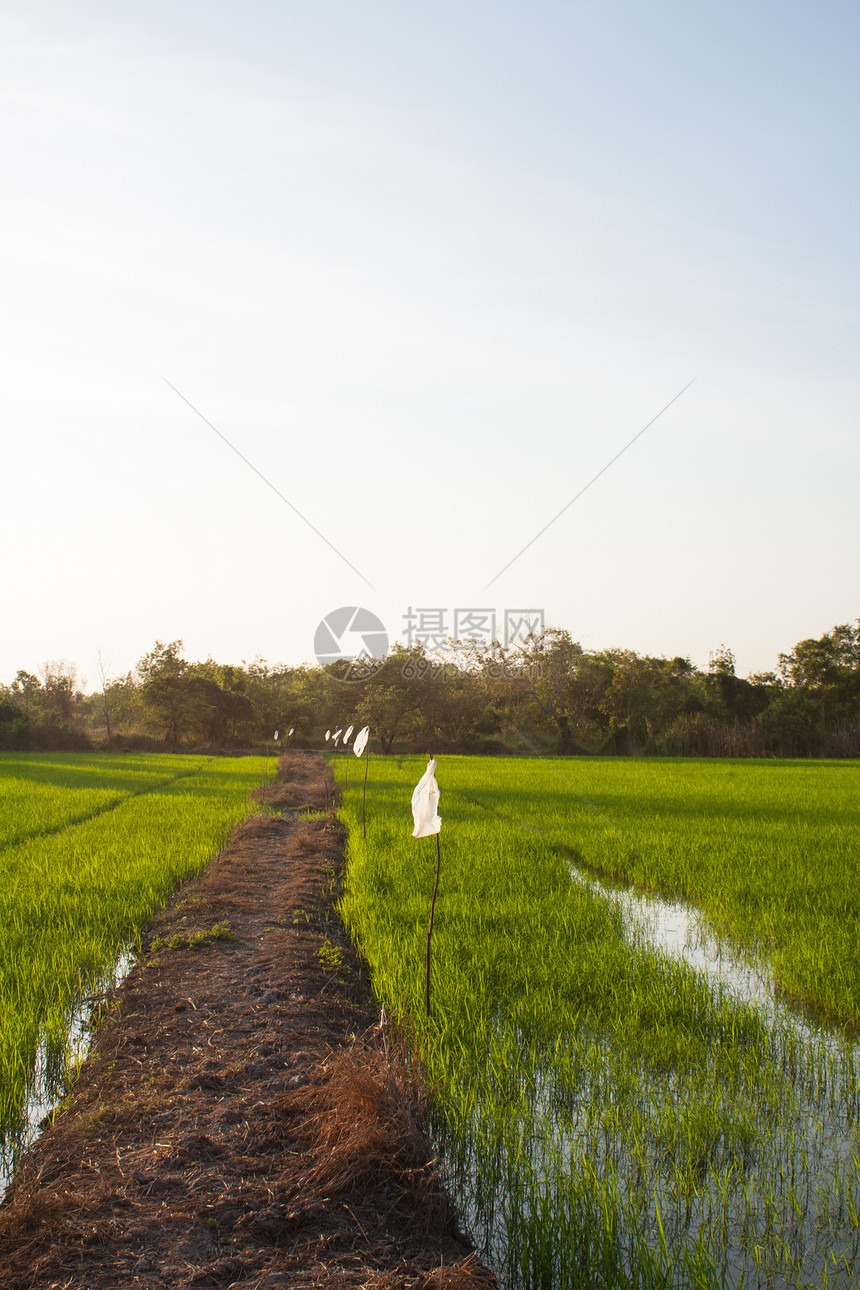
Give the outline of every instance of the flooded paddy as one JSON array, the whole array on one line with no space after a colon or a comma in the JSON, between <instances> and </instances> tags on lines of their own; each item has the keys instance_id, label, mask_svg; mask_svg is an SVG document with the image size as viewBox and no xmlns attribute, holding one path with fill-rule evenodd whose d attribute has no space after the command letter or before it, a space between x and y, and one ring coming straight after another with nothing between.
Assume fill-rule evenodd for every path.
<instances>
[{"instance_id":1,"label":"flooded paddy","mask_svg":"<svg viewBox=\"0 0 860 1290\"><path fill-rule=\"evenodd\" d=\"M52 1114L66 1093L80 1064L85 1060L91 1043L93 1021L104 995L123 981L133 965L135 958L132 950L128 949L119 956L113 968L102 977L85 1000L81 1000L71 1009L63 1041L51 1043L43 1038L30 1064L31 1074L27 1094L14 1126L9 1125L0 1141L0 1201L11 1182L17 1160L40 1133L46 1118Z\"/></svg>"},{"instance_id":2,"label":"flooded paddy","mask_svg":"<svg viewBox=\"0 0 860 1290\"><path fill-rule=\"evenodd\" d=\"M860 1274L860 1107L857 1052L850 1020L826 1027L788 1004L762 945L761 926L781 930L766 903L787 904L777 864L815 855L825 900L842 891L826 882L829 849L842 866L846 844L826 795L845 786L825 768L769 767L770 776L743 780L733 832L726 767L611 764L490 763L455 757L440 764L443 857L433 987L439 1010L422 1018L419 964L424 886L421 845L399 836L400 795L424 767L385 768L386 783L376 789L377 822L366 844L350 831L355 896L348 892L346 911L370 959L378 993L388 1007L408 1011L438 1093L433 1110L433 1132L454 1193L482 1253L512 1287L853 1287ZM681 874L687 851L696 861L693 878L711 873L715 898L746 883L750 935L744 947L712 913L643 893L628 877L616 885L601 875L637 865L657 879L669 860ZM584 806L570 777L574 772L589 783L596 810ZM700 813L696 794L714 807Z\"/></svg>"}]
</instances>

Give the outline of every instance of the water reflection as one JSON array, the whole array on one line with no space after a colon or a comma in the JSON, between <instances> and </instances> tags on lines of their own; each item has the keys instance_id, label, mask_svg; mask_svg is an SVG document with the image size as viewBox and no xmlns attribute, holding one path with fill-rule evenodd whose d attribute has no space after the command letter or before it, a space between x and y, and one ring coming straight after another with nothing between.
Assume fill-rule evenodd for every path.
<instances>
[{"instance_id":1,"label":"water reflection","mask_svg":"<svg viewBox=\"0 0 860 1290\"><path fill-rule=\"evenodd\" d=\"M11 1181L16 1165L22 1154L38 1137L47 1119L67 1092L69 1077L85 1059L91 1043L93 1017L106 994L122 983L136 960L131 948L122 952L111 969L100 978L92 992L73 1009L69 1017L65 1044L42 1040L35 1055L29 1091L21 1116L21 1130L0 1138L0 1199L4 1195Z\"/></svg>"},{"instance_id":2,"label":"water reflection","mask_svg":"<svg viewBox=\"0 0 860 1290\"><path fill-rule=\"evenodd\" d=\"M665 953L685 963L703 975L717 992L754 1007L769 1026L787 1025L805 1040L821 1044L832 1053L844 1053L847 1044L856 1050L858 1045L847 1027L827 1020L814 1009L786 996L774 978L767 964L752 957L727 939L717 935L701 912L681 901L673 901L634 885L613 883L595 876L572 860L568 851L571 877L578 883L600 897L613 900L622 911L633 944Z\"/></svg>"}]
</instances>

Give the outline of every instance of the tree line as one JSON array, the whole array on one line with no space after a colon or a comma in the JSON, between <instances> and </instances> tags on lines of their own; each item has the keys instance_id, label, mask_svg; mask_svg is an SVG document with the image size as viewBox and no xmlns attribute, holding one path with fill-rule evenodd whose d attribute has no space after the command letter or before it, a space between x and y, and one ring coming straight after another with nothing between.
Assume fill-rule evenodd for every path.
<instances>
[{"instance_id":1,"label":"tree line","mask_svg":"<svg viewBox=\"0 0 860 1290\"><path fill-rule=\"evenodd\" d=\"M739 678L731 650L721 645L704 672L682 657L654 657L623 649L587 650L562 629L552 629L515 647L454 643L442 659L396 643L384 660L339 661L326 667L271 665L260 659L238 666L186 660L182 641L156 642L127 676L110 677L100 665L100 691L82 694L73 665L48 662L38 675L20 670L9 685L0 685L0 749L157 748L231 750L271 747L275 729L297 747L320 748L327 726L369 724L383 751L731 756L860 757L860 619L799 643L779 657L776 671Z\"/></svg>"}]
</instances>

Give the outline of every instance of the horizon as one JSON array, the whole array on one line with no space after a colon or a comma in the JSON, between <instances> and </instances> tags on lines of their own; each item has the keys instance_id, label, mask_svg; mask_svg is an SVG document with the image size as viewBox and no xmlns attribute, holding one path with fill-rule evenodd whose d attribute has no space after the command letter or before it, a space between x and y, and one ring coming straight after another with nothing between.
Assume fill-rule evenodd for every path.
<instances>
[{"instance_id":1,"label":"horizon","mask_svg":"<svg viewBox=\"0 0 860 1290\"><path fill-rule=\"evenodd\" d=\"M295 662L269 660L258 654L248 658L226 660L215 657L211 651L202 657L189 658L183 637L177 639L182 647L182 657L192 666L211 662L220 667L247 668L256 664L265 665L269 670L310 668L324 670L327 665L316 658ZM62 658L48 658L31 674L44 681L45 668L55 668L75 677L75 690L87 696L103 692L100 682L92 682L90 677L74 660ZM734 655L731 646L721 641L703 665L686 655L671 653L645 655L640 651L631 651L642 657L653 657L666 659L685 658L698 673L706 675L711 671L714 658L722 647ZM138 665L148 651L144 649L134 664L120 672L105 666L107 683L123 679L130 674L138 675ZM771 667L743 673L738 667L735 659L735 675L747 680L763 673L777 673L779 662L778 656ZM459 664L455 660L427 650L427 657L441 666L446 662L465 670L467 663ZM594 649L584 648L586 653L599 653L610 650L626 650L631 647L621 645L612 645ZM408 642L396 639L389 642L388 651L398 646L409 648ZM789 654L800 641L794 641L778 654ZM0 678L0 686L10 686L15 679L14 675L7 680ZM156 638L149 646L174 643ZM817 639L826 632L821 632L801 639ZM454 641L449 647L448 652L456 645L470 643ZM824 631L828 632L840 624L832 624ZM582 644L570 633L573 642ZM343 657L348 660L350 656L344 652ZM30 672L30 669L22 668L17 670Z\"/></svg>"}]
</instances>

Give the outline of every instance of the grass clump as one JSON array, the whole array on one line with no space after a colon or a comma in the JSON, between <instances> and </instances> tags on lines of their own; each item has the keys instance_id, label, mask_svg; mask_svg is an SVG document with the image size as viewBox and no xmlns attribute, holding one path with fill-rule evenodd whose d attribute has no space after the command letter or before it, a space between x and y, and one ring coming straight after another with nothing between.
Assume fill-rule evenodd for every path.
<instances>
[{"instance_id":1,"label":"grass clump","mask_svg":"<svg viewBox=\"0 0 860 1290\"><path fill-rule=\"evenodd\" d=\"M196 950L217 941L230 940L235 939L235 935L230 928L229 921L225 920L209 929L175 933L168 937L156 937L151 944L152 951L189 949Z\"/></svg>"},{"instance_id":2,"label":"grass clump","mask_svg":"<svg viewBox=\"0 0 860 1290\"><path fill-rule=\"evenodd\" d=\"M327 969L337 971L343 968L345 962L343 948L334 944L326 937L322 944L316 951L316 956L322 966Z\"/></svg>"}]
</instances>

